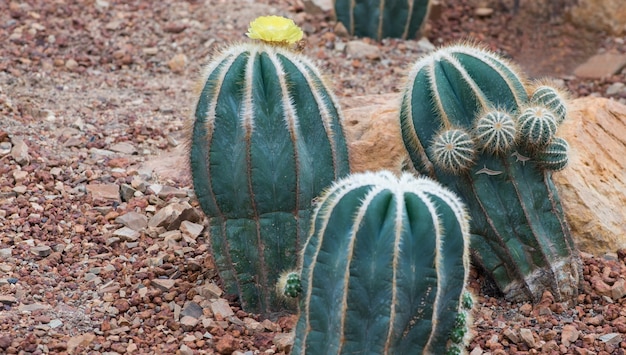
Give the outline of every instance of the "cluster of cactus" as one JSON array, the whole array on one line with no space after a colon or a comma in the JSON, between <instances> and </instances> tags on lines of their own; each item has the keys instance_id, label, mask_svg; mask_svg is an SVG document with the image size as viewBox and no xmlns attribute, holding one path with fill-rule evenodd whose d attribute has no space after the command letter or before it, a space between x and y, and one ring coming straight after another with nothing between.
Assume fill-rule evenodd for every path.
<instances>
[{"instance_id":1,"label":"cluster of cactus","mask_svg":"<svg viewBox=\"0 0 626 355\"><path fill-rule=\"evenodd\" d=\"M344 25L350 34L355 36L372 38L378 40L389 37L407 39L413 39L419 36L428 16L430 5L430 0L380 0L376 1L368 0L334 0L334 9L337 20Z\"/></svg>"},{"instance_id":2,"label":"cluster of cactus","mask_svg":"<svg viewBox=\"0 0 626 355\"><path fill-rule=\"evenodd\" d=\"M286 36L272 32L251 31L261 42L232 45L215 57L202 74L191 132L190 151L190 165L195 192L201 207L209 219L211 247L219 275L228 293L238 295L243 309L252 312L266 314L283 310L287 307L273 290L282 270L292 268L296 265L298 251L309 230L313 199L332 182L349 173L348 153L337 103L315 66L303 56L292 51L288 45L299 39L297 26L283 18L266 17L267 27L283 28Z\"/></svg>"},{"instance_id":3,"label":"cluster of cactus","mask_svg":"<svg viewBox=\"0 0 626 355\"><path fill-rule=\"evenodd\" d=\"M552 171L563 169L567 163L567 141L555 136L558 125L566 118L565 94L546 83L529 85L512 65L497 55L473 45L453 45L440 49L417 61L410 72L408 82L403 92L400 114L402 137L415 169L421 174L434 178L457 193L467 205L471 216L471 247L474 258L490 275L509 300L538 300L545 290L551 291L558 300L571 300L577 293L581 276L580 263L551 175Z\"/></svg>"},{"instance_id":4,"label":"cluster of cactus","mask_svg":"<svg viewBox=\"0 0 626 355\"><path fill-rule=\"evenodd\" d=\"M407 172L399 178L387 171L354 174L337 182L320 197L313 216L311 232L303 247L300 262L301 270L286 275L282 291L292 297L301 293L300 311L292 354L460 354L468 338L469 312L472 306L472 296L465 288L469 270L469 231L468 218L462 202L456 195L429 178L416 178Z\"/></svg>"}]
</instances>

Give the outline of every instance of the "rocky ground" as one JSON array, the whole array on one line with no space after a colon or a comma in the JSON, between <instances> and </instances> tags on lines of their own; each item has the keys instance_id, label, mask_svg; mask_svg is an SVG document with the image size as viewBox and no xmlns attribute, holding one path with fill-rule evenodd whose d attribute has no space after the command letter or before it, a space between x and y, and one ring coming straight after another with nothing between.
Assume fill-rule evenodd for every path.
<instances>
[{"instance_id":1,"label":"rocky ground","mask_svg":"<svg viewBox=\"0 0 626 355\"><path fill-rule=\"evenodd\" d=\"M277 14L293 17L308 35L304 52L317 62L340 98L398 91L407 68L420 55L438 45L461 39L475 39L516 61L533 76L552 76L563 82L575 96L598 95L626 101L625 71L599 79L581 79L572 75L574 68L593 54L611 51L626 53L624 38L582 32L554 16L547 21L522 8L514 14L498 4L489 15L479 14L471 1L449 1L429 27L428 37L420 41L384 40L381 44L366 40L353 42L334 33L334 23L323 14L308 15L299 1L199 0L159 2L98 0L0 1L0 225L0 353L17 354L65 353L108 354L287 354L294 317L266 320L240 310L233 298L223 294L208 252L203 217L193 196L188 174L177 164L184 156L183 129L189 120L194 80L210 54L227 43L243 40L248 23L258 15ZM539 304L510 304L500 299L479 276L472 276L472 286L480 296L475 316L476 336L467 350L473 354L625 354L626 345L625 251L609 251L603 258L583 254L585 282L575 306L558 303L547 293Z\"/></svg>"}]
</instances>

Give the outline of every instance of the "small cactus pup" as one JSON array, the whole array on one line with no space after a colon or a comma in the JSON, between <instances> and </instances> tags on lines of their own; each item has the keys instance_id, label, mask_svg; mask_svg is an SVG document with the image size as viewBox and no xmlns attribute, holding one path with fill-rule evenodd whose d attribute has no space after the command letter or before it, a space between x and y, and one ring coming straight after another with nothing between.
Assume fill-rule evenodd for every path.
<instances>
[{"instance_id":1,"label":"small cactus pup","mask_svg":"<svg viewBox=\"0 0 626 355\"><path fill-rule=\"evenodd\" d=\"M291 354L458 354L464 352L469 338L470 310L472 306L472 297L466 289L469 267L469 232L468 217L461 201L456 195L436 182L426 177L415 178L412 174L404 173L400 178L385 170L351 175L337 182L320 196L313 217L311 233L302 248L300 283L295 282L293 272L285 276L282 288L286 295L295 288L300 288L300 312L295 331L295 340ZM292 281L291 288L287 281L290 277Z\"/></svg>"},{"instance_id":2,"label":"small cactus pup","mask_svg":"<svg viewBox=\"0 0 626 355\"><path fill-rule=\"evenodd\" d=\"M275 295L274 289L280 271L295 267L299 249L309 230L313 199L335 180L349 173L348 154L337 101L322 80L318 70L311 62L290 48L302 38L302 31L290 20L276 16L260 17L251 23L248 36L261 41L229 46L213 59L202 72L190 135L189 157L194 189L201 207L209 219L211 248L219 275L227 293L238 295L242 308L250 312L268 315L288 308Z\"/></svg>"},{"instance_id":3,"label":"small cactus pup","mask_svg":"<svg viewBox=\"0 0 626 355\"><path fill-rule=\"evenodd\" d=\"M421 174L434 178L457 193L465 201L471 216L471 247L473 258L493 279L507 299L514 301L538 301L545 290L552 292L556 299L564 301L573 300L577 294L581 275L581 263L562 210L561 203L551 177L552 172L566 168L568 143L555 135L558 126L566 117L566 94L545 82L528 84L516 68L502 58L473 44L458 44L442 48L418 60L411 69L407 84L403 90L400 117L403 140L415 169Z\"/></svg>"},{"instance_id":4,"label":"small cactus pup","mask_svg":"<svg viewBox=\"0 0 626 355\"><path fill-rule=\"evenodd\" d=\"M342 23L351 35L379 40L389 37L393 38L414 39L420 36L428 16L430 5L430 0L379 0L375 1L369 0L334 0L334 9L337 20Z\"/></svg>"}]
</instances>

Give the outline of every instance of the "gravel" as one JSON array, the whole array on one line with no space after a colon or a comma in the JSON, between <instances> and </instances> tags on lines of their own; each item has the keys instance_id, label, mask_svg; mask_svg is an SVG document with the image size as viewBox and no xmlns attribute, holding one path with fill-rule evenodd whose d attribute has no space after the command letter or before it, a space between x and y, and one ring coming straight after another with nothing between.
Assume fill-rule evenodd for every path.
<instances>
[{"instance_id":1,"label":"gravel","mask_svg":"<svg viewBox=\"0 0 626 355\"><path fill-rule=\"evenodd\" d=\"M339 97L399 91L410 63L437 45L465 38L478 39L539 75L555 76L569 87L573 96L598 95L626 101L625 73L598 80L581 80L571 75L573 68L591 54L604 51L626 52L623 39L596 34L574 36L568 23L533 23L533 35L514 28L533 16L524 12L524 3L516 16L497 6L477 17L468 1L449 1L437 20L431 22L427 38L419 41L385 40L380 44L366 39L354 41L334 33L334 23L323 14L308 15L299 1L194 0L169 2L82 0L55 1L34 0L0 2L0 157L0 353L15 354L70 353L103 354L288 354L295 316L266 319L241 311L235 299L223 293L209 252L204 229L206 222L193 195L188 173L179 170L160 175L154 167L167 165L166 154L179 161L184 153L183 130L190 116L195 77L211 53L232 41L243 41L248 22L257 16L267 14L288 15L303 27L308 37L304 52L320 66ZM511 304L502 300L479 274L472 274L472 288L479 294L475 320L475 337L468 349L471 354L623 354L626 347L625 251L609 251L604 258L583 254L585 282L575 305L556 303L548 293L539 304ZM548 33L552 61L543 61L522 50L541 33Z\"/></svg>"}]
</instances>

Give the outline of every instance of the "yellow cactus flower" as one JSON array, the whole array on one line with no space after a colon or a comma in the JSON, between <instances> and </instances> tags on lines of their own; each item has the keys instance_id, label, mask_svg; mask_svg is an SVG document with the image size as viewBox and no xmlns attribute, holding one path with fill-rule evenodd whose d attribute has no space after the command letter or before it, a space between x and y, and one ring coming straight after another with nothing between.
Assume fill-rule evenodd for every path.
<instances>
[{"instance_id":1,"label":"yellow cactus flower","mask_svg":"<svg viewBox=\"0 0 626 355\"><path fill-rule=\"evenodd\" d=\"M301 29L295 24L293 20L280 16L261 16L252 21L249 26L248 31L246 34L250 39L258 39L265 42L281 45L289 45L294 44L302 39L303 33Z\"/></svg>"}]
</instances>

